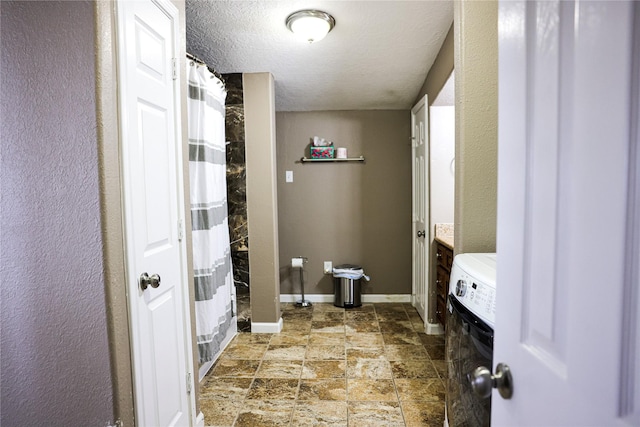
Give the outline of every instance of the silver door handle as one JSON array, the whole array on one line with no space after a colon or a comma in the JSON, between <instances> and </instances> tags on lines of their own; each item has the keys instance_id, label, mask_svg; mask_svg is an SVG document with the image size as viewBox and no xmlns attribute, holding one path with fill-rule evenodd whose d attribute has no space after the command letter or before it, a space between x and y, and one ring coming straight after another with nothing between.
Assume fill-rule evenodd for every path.
<instances>
[{"instance_id":1,"label":"silver door handle","mask_svg":"<svg viewBox=\"0 0 640 427\"><path fill-rule=\"evenodd\" d=\"M161 278L158 274L154 274L150 276L149 276L147 272L143 272L145 273L142 273L139 280L140 280L140 287L143 291L145 290L150 286L153 288L157 288L159 287L161 282Z\"/></svg>"},{"instance_id":2,"label":"silver door handle","mask_svg":"<svg viewBox=\"0 0 640 427\"><path fill-rule=\"evenodd\" d=\"M472 373L468 374L468 379L475 394L483 398L489 397L493 388L497 388L501 396L505 399L511 399L513 392L513 380L509 366L500 362L496 367L496 374L492 375L490 370L483 366L476 368Z\"/></svg>"}]
</instances>

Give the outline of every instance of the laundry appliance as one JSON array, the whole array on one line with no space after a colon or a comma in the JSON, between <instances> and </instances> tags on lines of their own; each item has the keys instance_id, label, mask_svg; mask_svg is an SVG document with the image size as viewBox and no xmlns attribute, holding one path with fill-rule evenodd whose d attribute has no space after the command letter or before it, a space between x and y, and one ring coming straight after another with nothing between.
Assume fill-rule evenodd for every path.
<instances>
[{"instance_id":1,"label":"laundry appliance","mask_svg":"<svg viewBox=\"0 0 640 427\"><path fill-rule=\"evenodd\" d=\"M471 385L474 370L480 367L492 368L495 314L496 276L496 253L471 253L457 255L454 259L450 276L446 326L446 357L448 370L446 386L446 425L453 427L479 427L490 426L491 410L490 392L488 397L480 397Z\"/></svg>"}]
</instances>

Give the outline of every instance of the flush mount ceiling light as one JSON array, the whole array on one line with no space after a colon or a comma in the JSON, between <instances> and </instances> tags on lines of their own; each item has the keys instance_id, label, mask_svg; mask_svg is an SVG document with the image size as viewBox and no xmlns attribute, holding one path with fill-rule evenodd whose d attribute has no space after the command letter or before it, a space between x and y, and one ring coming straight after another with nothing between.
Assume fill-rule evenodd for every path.
<instances>
[{"instance_id":1,"label":"flush mount ceiling light","mask_svg":"<svg viewBox=\"0 0 640 427\"><path fill-rule=\"evenodd\" d=\"M294 34L311 43L321 40L332 30L335 25L335 20L332 16L325 12L316 10L301 10L289 15L286 20L286 25Z\"/></svg>"}]
</instances>

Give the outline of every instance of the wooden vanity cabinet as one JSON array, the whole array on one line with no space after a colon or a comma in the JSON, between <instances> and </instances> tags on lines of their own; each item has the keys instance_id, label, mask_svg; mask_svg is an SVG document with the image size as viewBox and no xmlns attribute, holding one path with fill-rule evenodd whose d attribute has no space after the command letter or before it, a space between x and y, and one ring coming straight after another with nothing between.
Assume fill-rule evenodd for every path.
<instances>
[{"instance_id":1,"label":"wooden vanity cabinet","mask_svg":"<svg viewBox=\"0 0 640 427\"><path fill-rule=\"evenodd\" d=\"M447 246L437 241L436 242L436 278L435 282L436 296L436 319L441 325L446 325L445 321L446 305L452 264L453 262L453 250Z\"/></svg>"}]
</instances>

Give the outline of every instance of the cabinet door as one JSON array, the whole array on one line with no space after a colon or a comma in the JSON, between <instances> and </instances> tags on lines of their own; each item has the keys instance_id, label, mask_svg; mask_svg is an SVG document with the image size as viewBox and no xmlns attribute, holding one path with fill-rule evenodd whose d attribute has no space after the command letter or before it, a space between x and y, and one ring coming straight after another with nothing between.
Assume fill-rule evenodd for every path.
<instances>
[{"instance_id":1,"label":"cabinet door","mask_svg":"<svg viewBox=\"0 0 640 427\"><path fill-rule=\"evenodd\" d=\"M439 265L436 271L436 292L437 296L436 305L436 320L445 326L445 320L446 298L448 292L449 278L449 272Z\"/></svg>"}]
</instances>

